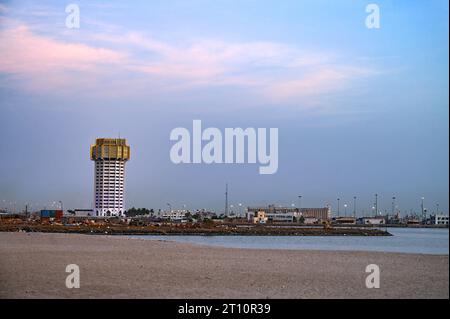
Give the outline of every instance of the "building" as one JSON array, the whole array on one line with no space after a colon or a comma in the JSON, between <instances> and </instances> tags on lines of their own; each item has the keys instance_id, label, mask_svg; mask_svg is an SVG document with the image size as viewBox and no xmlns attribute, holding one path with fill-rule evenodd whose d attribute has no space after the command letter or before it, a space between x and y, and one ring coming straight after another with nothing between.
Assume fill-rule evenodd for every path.
<instances>
[{"instance_id":1,"label":"building","mask_svg":"<svg viewBox=\"0 0 450 319\"><path fill-rule=\"evenodd\" d=\"M319 220L317 218L313 217L304 217L303 222L303 224L307 225L311 225L318 224L319 222Z\"/></svg>"},{"instance_id":2,"label":"building","mask_svg":"<svg viewBox=\"0 0 450 319\"><path fill-rule=\"evenodd\" d=\"M399 213L397 212L394 216L388 217L388 219L387 223L392 225L396 224L397 225L404 223L403 222L402 218L401 218Z\"/></svg>"},{"instance_id":3,"label":"building","mask_svg":"<svg viewBox=\"0 0 450 319\"><path fill-rule=\"evenodd\" d=\"M250 222L255 222L255 219L258 219L258 223L273 222L293 222L294 218L294 214L299 210L297 208L277 207L274 205L270 205L266 207L247 207L247 220ZM259 222L259 217L262 217L263 222Z\"/></svg>"},{"instance_id":4,"label":"building","mask_svg":"<svg viewBox=\"0 0 450 319\"><path fill-rule=\"evenodd\" d=\"M41 210L40 213L40 217L41 221L47 221L54 220L59 221L62 219L63 215L63 211L61 210Z\"/></svg>"},{"instance_id":5,"label":"building","mask_svg":"<svg viewBox=\"0 0 450 319\"><path fill-rule=\"evenodd\" d=\"M294 213L288 212L286 213L266 213L267 221L272 222L290 223L294 222Z\"/></svg>"},{"instance_id":6,"label":"building","mask_svg":"<svg viewBox=\"0 0 450 319\"><path fill-rule=\"evenodd\" d=\"M125 164L130 158L130 148L126 143L126 139L114 138L97 138L95 144L91 145L90 152L91 160L95 161L94 196L94 212L95 216L109 217L110 216L124 216L124 190Z\"/></svg>"},{"instance_id":7,"label":"building","mask_svg":"<svg viewBox=\"0 0 450 319\"><path fill-rule=\"evenodd\" d=\"M386 220L384 216L377 216L373 217L363 217L358 219L358 223L360 224L371 225L379 225L386 224Z\"/></svg>"},{"instance_id":8,"label":"building","mask_svg":"<svg viewBox=\"0 0 450 319\"><path fill-rule=\"evenodd\" d=\"M323 207L321 208L303 208L299 209L298 217L302 216L305 218L314 218L321 221L323 220L327 220L331 219L331 211L330 207Z\"/></svg>"},{"instance_id":9,"label":"building","mask_svg":"<svg viewBox=\"0 0 450 319\"><path fill-rule=\"evenodd\" d=\"M187 211L185 210L172 210L170 211L166 211L162 212L161 218L166 219L173 221L181 221L186 220L186 215Z\"/></svg>"},{"instance_id":10,"label":"building","mask_svg":"<svg viewBox=\"0 0 450 319\"><path fill-rule=\"evenodd\" d=\"M68 210L69 216L84 217L91 217L96 216L93 209L75 209L73 210Z\"/></svg>"},{"instance_id":11,"label":"building","mask_svg":"<svg viewBox=\"0 0 450 319\"><path fill-rule=\"evenodd\" d=\"M263 210L259 210L261 211L254 212L250 215L249 220L256 224L265 224L268 222L293 222L293 213L284 213L266 212Z\"/></svg>"},{"instance_id":12,"label":"building","mask_svg":"<svg viewBox=\"0 0 450 319\"><path fill-rule=\"evenodd\" d=\"M431 215L430 218L430 224L435 225L449 225L449 216L447 215Z\"/></svg>"},{"instance_id":13,"label":"building","mask_svg":"<svg viewBox=\"0 0 450 319\"><path fill-rule=\"evenodd\" d=\"M307 221L313 223L320 221L329 220L331 217L331 211L329 207L319 208L304 208L300 209L293 207L278 207L274 205L270 205L266 207L247 207L247 220L250 222L254 222L254 218L258 217L259 212L265 212L265 217L267 222L282 222L291 223L297 220L297 222L302 215L304 220L309 220Z\"/></svg>"},{"instance_id":14,"label":"building","mask_svg":"<svg viewBox=\"0 0 450 319\"><path fill-rule=\"evenodd\" d=\"M356 218L352 217L338 217L334 220L336 224L356 224Z\"/></svg>"},{"instance_id":15,"label":"building","mask_svg":"<svg viewBox=\"0 0 450 319\"><path fill-rule=\"evenodd\" d=\"M263 211L258 211L254 217L253 218L253 223L258 224L263 224L267 223L268 219L265 212Z\"/></svg>"}]
</instances>

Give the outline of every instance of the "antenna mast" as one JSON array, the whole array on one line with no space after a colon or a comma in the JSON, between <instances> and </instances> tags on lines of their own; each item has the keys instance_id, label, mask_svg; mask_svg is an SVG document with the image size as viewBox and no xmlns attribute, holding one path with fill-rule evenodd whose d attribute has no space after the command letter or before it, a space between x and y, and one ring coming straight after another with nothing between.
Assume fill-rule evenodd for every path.
<instances>
[{"instance_id":1,"label":"antenna mast","mask_svg":"<svg viewBox=\"0 0 450 319\"><path fill-rule=\"evenodd\" d=\"M225 201L225 216L228 216L228 183L226 183Z\"/></svg>"}]
</instances>

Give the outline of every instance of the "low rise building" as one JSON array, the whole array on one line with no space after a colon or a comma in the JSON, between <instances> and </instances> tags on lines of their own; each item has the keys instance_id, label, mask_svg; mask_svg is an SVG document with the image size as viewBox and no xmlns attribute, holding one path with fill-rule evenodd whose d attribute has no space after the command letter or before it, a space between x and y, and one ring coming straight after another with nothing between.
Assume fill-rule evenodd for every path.
<instances>
[{"instance_id":1,"label":"low rise building","mask_svg":"<svg viewBox=\"0 0 450 319\"><path fill-rule=\"evenodd\" d=\"M171 211L166 211L162 212L161 218L166 219L173 221L181 221L186 220L186 215L187 211L185 210L173 210Z\"/></svg>"},{"instance_id":2,"label":"low rise building","mask_svg":"<svg viewBox=\"0 0 450 319\"><path fill-rule=\"evenodd\" d=\"M373 217L363 217L358 219L358 223L360 224L369 225L379 225L386 224L386 220L384 216L377 216Z\"/></svg>"},{"instance_id":3,"label":"low rise building","mask_svg":"<svg viewBox=\"0 0 450 319\"><path fill-rule=\"evenodd\" d=\"M253 219L253 223L258 224L263 224L267 223L268 219L265 212L263 211L259 211L254 215Z\"/></svg>"},{"instance_id":4,"label":"low rise building","mask_svg":"<svg viewBox=\"0 0 450 319\"><path fill-rule=\"evenodd\" d=\"M356 218L352 217L338 217L335 219L335 223L338 224L356 224Z\"/></svg>"},{"instance_id":5,"label":"low rise building","mask_svg":"<svg viewBox=\"0 0 450 319\"><path fill-rule=\"evenodd\" d=\"M304 217L303 220L303 224L307 225L311 225L318 224L319 222L319 220L317 218L313 217Z\"/></svg>"},{"instance_id":6,"label":"low rise building","mask_svg":"<svg viewBox=\"0 0 450 319\"><path fill-rule=\"evenodd\" d=\"M296 213L296 217L302 216L305 218L315 218L319 220L320 221L327 220L331 219L331 209L328 205L327 207L315 208L303 208L299 209L297 215Z\"/></svg>"},{"instance_id":7,"label":"low rise building","mask_svg":"<svg viewBox=\"0 0 450 319\"><path fill-rule=\"evenodd\" d=\"M266 213L266 216L269 222L283 222L292 223L294 220L294 213Z\"/></svg>"},{"instance_id":8,"label":"low rise building","mask_svg":"<svg viewBox=\"0 0 450 319\"><path fill-rule=\"evenodd\" d=\"M96 216L93 209L76 209L72 210L69 210L68 212L71 216L78 217L91 217Z\"/></svg>"},{"instance_id":9,"label":"low rise building","mask_svg":"<svg viewBox=\"0 0 450 319\"><path fill-rule=\"evenodd\" d=\"M430 224L435 225L449 225L449 216L447 215L431 215L430 218Z\"/></svg>"},{"instance_id":10,"label":"low rise building","mask_svg":"<svg viewBox=\"0 0 450 319\"><path fill-rule=\"evenodd\" d=\"M322 221L331 219L331 211L329 207L317 208L303 208L301 209L293 207L285 207L270 205L266 207L247 207L247 220L250 222L254 222L254 218L258 217L259 212L264 212L267 222L271 222L290 223L300 220L300 216L305 223L306 218L310 223L316 223Z\"/></svg>"}]
</instances>

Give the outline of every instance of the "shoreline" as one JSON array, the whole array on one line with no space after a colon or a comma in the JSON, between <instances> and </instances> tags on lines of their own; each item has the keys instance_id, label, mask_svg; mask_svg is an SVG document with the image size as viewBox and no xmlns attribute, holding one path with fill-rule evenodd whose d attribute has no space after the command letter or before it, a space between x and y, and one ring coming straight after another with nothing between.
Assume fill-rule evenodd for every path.
<instances>
[{"instance_id":1,"label":"shoreline","mask_svg":"<svg viewBox=\"0 0 450 319\"><path fill-rule=\"evenodd\" d=\"M92 233L62 233L40 232L27 232L23 231L15 232L4 232L0 231L0 233L8 233L12 234L16 233L29 234L37 234L48 235L53 234L64 235L62 234L71 235L77 235L90 237L118 238L123 237L129 240L136 240L146 242L148 241L157 242L173 243L195 247L203 247L224 249L241 250L273 251L284 251L297 252L301 251L308 252L323 252L364 253L387 254L403 254L410 255L433 256L446 256L450 257L450 253L430 253L414 252L367 250L362 249L360 250L342 249L344 250L336 249L313 249L303 248L299 249L277 248L266 248L244 247L233 247L217 245L212 245L204 243L190 242L184 242L173 239L170 237L181 236L191 237L189 236L210 237L222 236L227 237L240 236L257 237L268 237L264 235L242 235L238 234L226 235L218 234L220 235L184 234L118 234L110 233L112 234ZM165 237L151 240L140 237L142 236L146 236ZM312 236L290 236L293 237L314 237ZM284 235L279 237L289 236L291 235ZM341 238L346 236L337 236ZM352 238L356 236L348 236Z\"/></svg>"},{"instance_id":2,"label":"shoreline","mask_svg":"<svg viewBox=\"0 0 450 319\"><path fill-rule=\"evenodd\" d=\"M1 232L0 240L0 298L205 298L385 298L448 298L449 276L448 255L432 255L352 251L320 251L232 248L216 247L176 242L169 240L149 240L124 236L86 236L81 234L27 233L11 233ZM65 267L69 264L77 264L80 268L81 289L66 289L65 284L66 274ZM366 268L370 263L379 265L381 273L381 289L365 288Z\"/></svg>"},{"instance_id":3,"label":"shoreline","mask_svg":"<svg viewBox=\"0 0 450 319\"><path fill-rule=\"evenodd\" d=\"M255 226L249 227L241 227L226 225L225 227L219 226L214 226L170 225L157 226L153 225L147 226L134 226L111 224L89 225L76 225L48 224L26 223L4 223L0 225L0 232L21 232L60 233L97 234L120 235L158 235L177 236L181 235L214 236L393 236L389 232L376 228L353 228L333 227L329 228L319 227L304 227L300 228L288 227Z\"/></svg>"},{"instance_id":4,"label":"shoreline","mask_svg":"<svg viewBox=\"0 0 450 319\"><path fill-rule=\"evenodd\" d=\"M229 249L248 250L271 251L288 251L295 252L299 251L306 252L338 252L351 253L355 252L368 253L395 254L417 255L426 256L445 256L450 257L449 253L434 253L416 252L394 251L390 251L355 249L315 249L303 248L299 249L283 248L267 248L245 247L236 247L217 245L213 245L205 243L191 242L187 242L179 241L175 239L170 239L170 235L166 238L160 239L148 239L136 237L127 237L133 239L138 239L146 241L154 241L169 242L203 247L220 248ZM135 235L138 236L160 236L158 235ZM97 235L100 236L110 236L108 235ZM136 236L134 235L126 235L129 236Z\"/></svg>"}]
</instances>

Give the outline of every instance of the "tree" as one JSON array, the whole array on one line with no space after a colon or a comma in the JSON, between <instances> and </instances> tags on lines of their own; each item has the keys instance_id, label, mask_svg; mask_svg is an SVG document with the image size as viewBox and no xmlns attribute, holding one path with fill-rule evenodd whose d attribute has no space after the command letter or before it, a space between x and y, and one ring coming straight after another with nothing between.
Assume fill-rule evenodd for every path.
<instances>
[{"instance_id":1,"label":"tree","mask_svg":"<svg viewBox=\"0 0 450 319\"><path fill-rule=\"evenodd\" d=\"M137 208L137 209L134 207L131 208L125 212L125 215L128 217L133 217L137 216L148 215L151 213L153 214L153 210L150 210L146 208Z\"/></svg>"},{"instance_id":2,"label":"tree","mask_svg":"<svg viewBox=\"0 0 450 319\"><path fill-rule=\"evenodd\" d=\"M302 216L304 215L300 216L299 220L300 224L304 224L305 220L304 216Z\"/></svg>"}]
</instances>

